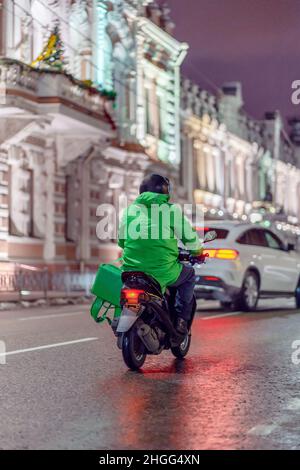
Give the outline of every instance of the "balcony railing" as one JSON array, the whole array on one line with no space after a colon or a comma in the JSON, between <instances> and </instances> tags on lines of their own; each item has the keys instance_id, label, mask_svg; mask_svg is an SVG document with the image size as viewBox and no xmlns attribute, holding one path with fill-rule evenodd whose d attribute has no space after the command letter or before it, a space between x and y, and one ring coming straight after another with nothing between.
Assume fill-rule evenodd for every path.
<instances>
[{"instance_id":1,"label":"balcony railing","mask_svg":"<svg viewBox=\"0 0 300 470\"><path fill-rule=\"evenodd\" d=\"M9 97L15 98L19 96L26 99L34 99L35 102L44 104L51 103L55 103L62 104L86 113L97 119L102 118L106 120L112 117L113 109L110 104L114 99L114 94L99 90L89 85L85 82L78 80L68 73L45 69L36 69L17 60L2 57L0 60L0 81L1 97L0 104L4 104L9 103Z\"/></svg>"},{"instance_id":2,"label":"balcony railing","mask_svg":"<svg viewBox=\"0 0 300 470\"><path fill-rule=\"evenodd\" d=\"M0 294L14 294L23 299L29 296L33 297L37 296L46 298L55 294L68 296L74 294L90 295L90 290L96 272L88 271L82 272L69 270L67 268L62 271L54 272L50 272L47 268L41 269L34 267L21 265L17 267L15 272L0 272Z\"/></svg>"}]
</instances>

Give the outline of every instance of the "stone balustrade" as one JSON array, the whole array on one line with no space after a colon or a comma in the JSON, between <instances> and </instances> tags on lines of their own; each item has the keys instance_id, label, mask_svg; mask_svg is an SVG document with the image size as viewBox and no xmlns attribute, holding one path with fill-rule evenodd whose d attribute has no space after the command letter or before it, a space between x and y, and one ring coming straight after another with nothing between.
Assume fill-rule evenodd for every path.
<instances>
[{"instance_id":1,"label":"stone balustrade","mask_svg":"<svg viewBox=\"0 0 300 470\"><path fill-rule=\"evenodd\" d=\"M36 102L45 103L61 102L63 104L72 107L76 107L81 110L99 117L104 115L105 109L111 111L109 104L110 99L97 89L90 87L84 83L63 72L35 69L21 62L12 59L4 58L0 58L0 86L2 90L2 104L6 104L3 100L3 94L7 96L21 96Z\"/></svg>"},{"instance_id":2,"label":"stone balustrade","mask_svg":"<svg viewBox=\"0 0 300 470\"><path fill-rule=\"evenodd\" d=\"M24 91L36 93L38 89L38 73L29 67L24 66L22 63L11 59L0 58L0 83L2 87L4 86L9 89L23 89Z\"/></svg>"}]
</instances>

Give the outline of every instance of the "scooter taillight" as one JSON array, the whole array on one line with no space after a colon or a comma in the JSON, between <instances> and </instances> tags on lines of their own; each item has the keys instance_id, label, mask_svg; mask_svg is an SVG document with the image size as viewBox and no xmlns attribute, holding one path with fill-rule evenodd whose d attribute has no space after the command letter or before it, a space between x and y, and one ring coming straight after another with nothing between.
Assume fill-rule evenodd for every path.
<instances>
[{"instance_id":1,"label":"scooter taillight","mask_svg":"<svg viewBox=\"0 0 300 470\"><path fill-rule=\"evenodd\" d=\"M136 305L142 301L142 300L146 300L147 295L145 291L144 290L136 289L131 289L125 288L121 290L121 303L126 303L132 305Z\"/></svg>"}]
</instances>

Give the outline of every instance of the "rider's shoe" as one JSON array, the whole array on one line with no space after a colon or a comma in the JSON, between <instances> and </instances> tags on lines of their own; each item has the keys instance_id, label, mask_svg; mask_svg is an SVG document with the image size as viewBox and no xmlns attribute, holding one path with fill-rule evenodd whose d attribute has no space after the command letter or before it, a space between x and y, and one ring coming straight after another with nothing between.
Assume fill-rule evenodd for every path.
<instances>
[{"instance_id":1,"label":"rider's shoe","mask_svg":"<svg viewBox=\"0 0 300 470\"><path fill-rule=\"evenodd\" d=\"M180 334L185 336L188 332L187 321L182 318L178 318L176 324L176 331Z\"/></svg>"}]
</instances>

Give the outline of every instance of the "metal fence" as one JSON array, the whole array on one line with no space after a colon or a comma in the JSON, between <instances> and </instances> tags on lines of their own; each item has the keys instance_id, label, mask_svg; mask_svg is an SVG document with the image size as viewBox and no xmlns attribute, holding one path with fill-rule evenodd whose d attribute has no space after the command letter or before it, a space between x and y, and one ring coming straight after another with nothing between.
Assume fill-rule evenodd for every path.
<instances>
[{"instance_id":1,"label":"metal fence","mask_svg":"<svg viewBox=\"0 0 300 470\"><path fill-rule=\"evenodd\" d=\"M89 296L92 283L95 276L95 272L88 271L82 272L66 269L62 271L54 272L48 271L48 268L43 269L27 266L21 266L14 272L0 272L0 293L19 293L19 296L33 294L36 292L42 292L45 298L51 292L62 292L66 294L75 293L82 293Z\"/></svg>"}]
</instances>

